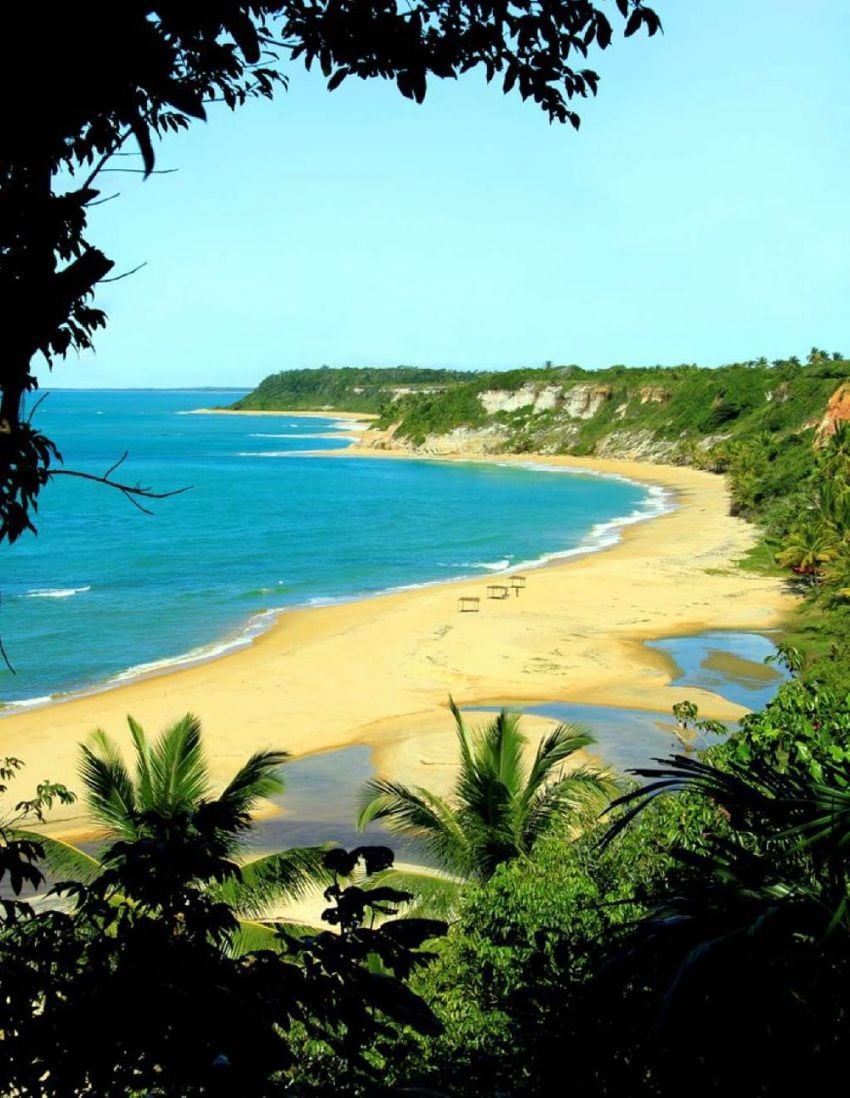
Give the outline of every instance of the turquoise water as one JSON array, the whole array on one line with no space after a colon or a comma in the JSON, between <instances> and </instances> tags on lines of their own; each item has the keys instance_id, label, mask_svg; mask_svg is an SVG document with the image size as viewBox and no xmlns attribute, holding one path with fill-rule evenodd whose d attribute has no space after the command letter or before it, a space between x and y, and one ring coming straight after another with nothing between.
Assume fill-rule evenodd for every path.
<instances>
[{"instance_id":1,"label":"turquoise water","mask_svg":"<svg viewBox=\"0 0 850 1098\"><path fill-rule=\"evenodd\" d=\"M131 453L119 475L162 491L192 485L185 494L151 504L155 514L145 516L112 490L62 476L43 491L38 535L1 548L0 633L17 674L0 669L0 701L12 703L85 688L193 654L199 659L242 643L268 624L271 611L470 575L484 575L615 541L618 524L659 512L666 504L660 491L620 480L490 464L313 457L308 451L345 447L347 439L319 437L347 429L332 418L192 416L192 409L233 402L237 393L186 392L56 391L40 407L37 421L58 440L67 467L101 474L127 449Z\"/></svg>"}]
</instances>

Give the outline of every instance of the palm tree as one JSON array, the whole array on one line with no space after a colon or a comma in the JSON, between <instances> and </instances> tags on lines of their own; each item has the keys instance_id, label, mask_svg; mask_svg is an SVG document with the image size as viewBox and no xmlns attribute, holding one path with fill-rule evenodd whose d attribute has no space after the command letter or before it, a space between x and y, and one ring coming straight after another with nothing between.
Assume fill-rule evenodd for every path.
<instances>
[{"instance_id":1,"label":"palm tree","mask_svg":"<svg viewBox=\"0 0 850 1098\"><path fill-rule=\"evenodd\" d=\"M263 751L252 754L218 796L212 799L212 784L202 748L200 721L188 713L151 742L138 722L127 716L135 754L135 774L131 774L117 745L99 728L81 748L80 776L86 803L94 822L104 831L105 847L119 840L134 841L144 836L145 820L151 813L166 818L196 811L201 805L215 805L217 822L214 839L222 857L239 858L251 813L260 800L282 791L285 786L279 773L289 754L281 751ZM271 945L272 932L260 921L271 903L298 898L309 886L331 879L321 861L328 847L294 848L241 862L239 876L215 888L221 899L229 903L240 917L241 929L238 945L240 950ZM44 849L46 866L54 876L82 883L91 882L104 870L101 860L59 839L36 836Z\"/></svg>"},{"instance_id":2,"label":"palm tree","mask_svg":"<svg viewBox=\"0 0 850 1098\"><path fill-rule=\"evenodd\" d=\"M812 582L817 583L823 570L823 566L835 558L838 548L835 534L821 519L801 523L790 531L783 544L783 548L776 554L776 562L785 567L789 567L798 574L809 578Z\"/></svg>"},{"instance_id":3,"label":"palm tree","mask_svg":"<svg viewBox=\"0 0 850 1098\"><path fill-rule=\"evenodd\" d=\"M530 853L537 839L572 817L580 817L586 810L601 810L618 788L609 773L591 765L579 765L564 773L563 764L579 750L594 742L590 735L573 726L561 724L540 743L529 768L523 757L527 739L519 729L520 714L503 709L491 723L479 730L469 730L454 702L450 700L460 751L460 768L452 793L445 799L420 786L410 787L388 780L370 780L362 797L358 826L362 829L374 820L383 819L392 832L421 840L443 869L467 879L488 879L500 864Z\"/></svg>"}]
</instances>

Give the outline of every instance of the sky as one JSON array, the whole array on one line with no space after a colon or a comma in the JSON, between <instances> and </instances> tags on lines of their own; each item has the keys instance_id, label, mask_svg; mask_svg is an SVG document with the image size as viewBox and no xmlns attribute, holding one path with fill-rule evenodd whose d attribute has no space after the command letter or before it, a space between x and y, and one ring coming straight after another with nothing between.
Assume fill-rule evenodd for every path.
<instances>
[{"instance_id":1,"label":"sky","mask_svg":"<svg viewBox=\"0 0 850 1098\"><path fill-rule=\"evenodd\" d=\"M90 239L117 261L116 273L146 264L137 274L102 288L98 302L110 315L95 352L56 365L51 384L72 387L253 386L272 371L299 367L412 365L482 370L575 363L588 367L722 362L804 355L812 345L850 353L847 165L850 134L850 3L846 0L654 0L665 34L617 39L588 63L602 75L598 99L580 103L581 130L550 124L539 109L472 74L457 82L433 82L422 107L402 98L391 83L348 81L329 94L320 75L289 64L289 91L231 114L223 109L159 146L158 167L178 170L146 180L127 174L102 175L103 194L121 194L93 212Z\"/></svg>"}]
</instances>

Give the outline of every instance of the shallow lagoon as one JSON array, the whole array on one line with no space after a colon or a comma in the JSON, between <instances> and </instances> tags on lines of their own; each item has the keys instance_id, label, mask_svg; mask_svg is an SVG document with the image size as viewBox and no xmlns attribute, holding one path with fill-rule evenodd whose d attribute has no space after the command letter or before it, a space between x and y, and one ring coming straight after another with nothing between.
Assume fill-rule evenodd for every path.
<instances>
[{"instance_id":1,"label":"shallow lagoon","mask_svg":"<svg viewBox=\"0 0 850 1098\"><path fill-rule=\"evenodd\" d=\"M372 825L364 837L354 826L357 796L363 784L374 774L369 747L356 746L296 760L286 767L287 790L279 800L283 814L259 822L254 836L258 849L333 841L345 845L357 845L365 841L389 842L402 858L413 856L415 851L387 834L379 825ZM662 639L648 644L670 658L676 671L671 686L699 686L755 710L767 703L786 676L785 671L762 662L776 650L771 638L762 634L713 631L689 636ZM597 752L604 761L619 770L652 765L656 759L682 750L682 744L675 735L671 711L653 711L559 702L522 706L524 712L584 726L592 732L598 744ZM493 713L493 706L468 708L470 714ZM695 742L698 747L708 746L710 741L703 736Z\"/></svg>"}]
</instances>

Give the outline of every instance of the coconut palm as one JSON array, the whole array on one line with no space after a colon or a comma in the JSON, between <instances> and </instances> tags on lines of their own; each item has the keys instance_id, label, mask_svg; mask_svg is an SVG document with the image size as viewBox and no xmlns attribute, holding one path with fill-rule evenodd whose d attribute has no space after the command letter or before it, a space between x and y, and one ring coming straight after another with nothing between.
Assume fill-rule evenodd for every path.
<instances>
[{"instance_id":1,"label":"coconut palm","mask_svg":"<svg viewBox=\"0 0 850 1098\"><path fill-rule=\"evenodd\" d=\"M823 566L833 560L837 552L836 534L823 521L815 518L808 521L804 521L791 530L783 543L783 547L776 555L777 564L792 568L795 572L817 582L823 570Z\"/></svg>"},{"instance_id":2,"label":"coconut palm","mask_svg":"<svg viewBox=\"0 0 850 1098\"><path fill-rule=\"evenodd\" d=\"M84 790L84 799L95 824L103 831L105 847L119 840L134 841L144 836L145 820L151 813L167 818L196 811L203 804L217 807L214 841L221 856L238 860L250 822L250 814L260 800L284 790L280 771L289 754L281 751L263 751L252 754L216 798L202 748L200 720L188 713L151 742L140 725L129 715L128 720L135 756L134 774L127 766L116 743L101 730L94 731L88 743L81 745L80 777ZM242 926L239 945L241 950L269 944L270 932L259 920L271 903L297 898L310 886L329 878L321 860L328 847L294 848L241 862L239 876L215 888L239 915ZM44 849L47 868L55 877L85 883L97 877L104 869L99 859L61 840L37 836Z\"/></svg>"},{"instance_id":3,"label":"coconut palm","mask_svg":"<svg viewBox=\"0 0 850 1098\"><path fill-rule=\"evenodd\" d=\"M409 787L389 780L370 780L361 798L360 829L381 818L394 833L421 840L442 868L464 878L488 879L500 864L530 853L538 837L588 810L601 810L618 788L609 773L593 765L579 764L565 772L564 765L576 752L593 742L592 737L574 726L561 724L541 742L529 767L523 755L527 740L519 728L520 714L503 709L493 721L480 730L469 730L454 702L450 701L460 749L460 768L452 793L445 799L420 786Z\"/></svg>"}]
</instances>

